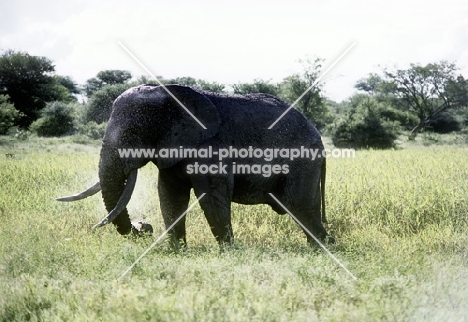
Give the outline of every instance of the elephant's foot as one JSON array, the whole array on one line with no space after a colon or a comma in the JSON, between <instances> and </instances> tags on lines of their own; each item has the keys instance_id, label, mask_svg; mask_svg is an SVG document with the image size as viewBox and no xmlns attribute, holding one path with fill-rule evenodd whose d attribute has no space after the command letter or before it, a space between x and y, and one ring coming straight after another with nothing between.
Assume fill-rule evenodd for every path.
<instances>
[{"instance_id":1,"label":"elephant's foot","mask_svg":"<svg viewBox=\"0 0 468 322\"><path fill-rule=\"evenodd\" d=\"M336 241L335 238L330 235L328 235L324 238L326 239L324 240L326 244L335 244Z\"/></svg>"},{"instance_id":2,"label":"elephant's foot","mask_svg":"<svg viewBox=\"0 0 468 322\"><path fill-rule=\"evenodd\" d=\"M320 242L324 245L328 245L335 244L336 241L335 238L330 235L327 234L325 237L319 238ZM310 238L308 238L308 244L314 249L320 249L319 245L314 239Z\"/></svg>"},{"instance_id":3,"label":"elephant's foot","mask_svg":"<svg viewBox=\"0 0 468 322\"><path fill-rule=\"evenodd\" d=\"M153 233L153 229L152 225L145 221L138 221L136 222L132 222L132 231L133 235L140 237L147 236L151 236Z\"/></svg>"},{"instance_id":4,"label":"elephant's foot","mask_svg":"<svg viewBox=\"0 0 468 322\"><path fill-rule=\"evenodd\" d=\"M173 233L169 233L166 242L168 250L168 251L176 253L188 251L188 246L185 237L180 238L176 238Z\"/></svg>"}]
</instances>

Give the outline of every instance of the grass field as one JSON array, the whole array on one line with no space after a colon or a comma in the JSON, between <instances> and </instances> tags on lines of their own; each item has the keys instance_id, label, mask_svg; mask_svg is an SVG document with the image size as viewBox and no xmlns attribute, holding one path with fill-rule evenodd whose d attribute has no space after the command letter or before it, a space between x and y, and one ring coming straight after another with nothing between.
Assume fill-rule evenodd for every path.
<instances>
[{"instance_id":1,"label":"grass field","mask_svg":"<svg viewBox=\"0 0 468 322\"><path fill-rule=\"evenodd\" d=\"M468 321L468 146L420 146L391 151L357 151L355 159L328 159L327 188L328 229L338 242L328 248L358 279L353 279L322 250L308 247L303 233L290 217L275 214L269 207L233 205L233 219L236 247L220 252L198 205L188 215L188 252L172 253L166 244L157 245L120 281L116 280L155 240L120 237L111 225L95 231L89 229L106 214L100 195L70 204L55 202L54 197L77 192L97 181L98 143L83 145L79 139L33 139L19 142L3 136L0 141L0 321L58 321L62 320L83 321L376 321ZM140 172L136 190L129 206L133 219L146 219L156 228L155 239L163 230L156 189L157 168L149 165Z\"/></svg>"}]
</instances>

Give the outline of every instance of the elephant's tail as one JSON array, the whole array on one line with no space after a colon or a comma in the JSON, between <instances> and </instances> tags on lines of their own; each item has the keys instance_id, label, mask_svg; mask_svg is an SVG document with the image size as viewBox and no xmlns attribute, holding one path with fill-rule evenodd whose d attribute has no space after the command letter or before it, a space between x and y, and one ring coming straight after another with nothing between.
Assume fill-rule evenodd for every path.
<instances>
[{"instance_id":1,"label":"elephant's tail","mask_svg":"<svg viewBox=\"0 0 468 322\"><path fill-rule=\"evenodd\" d=\"M326 171L326 159L324 159L321 168L321 176L320 183L321 203L321 213L322 221L323 223L327 223L325 208L325 191Z\"/></svg>"}]
</instances>

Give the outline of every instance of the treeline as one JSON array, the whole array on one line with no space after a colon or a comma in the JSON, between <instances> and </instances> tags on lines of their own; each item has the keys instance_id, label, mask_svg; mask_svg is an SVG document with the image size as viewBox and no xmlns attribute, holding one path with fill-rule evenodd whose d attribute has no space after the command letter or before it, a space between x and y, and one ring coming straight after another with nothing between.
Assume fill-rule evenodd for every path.
<instances>
[{"instance_id":1,"label":"treeline","mask_svg":"<svg viewBox=\"0 0 468 322\"><path fill-rule=\"evenodd\" d=\"M324 96L322 83L314 84L321 73L322 59L302 61L303 69L301 73L291 75L276 83L271 81L258 79L250 83L239 83L228 86L190 77L181 77L173 79L158 78L163 84L178 84L190 86L213 92L233 94L265 93L277 96L292 104L316 125L319 130L332 138L335 145L339 147L370 148L386 148L393 147L398 136L406 132L412 140L422 131L432 131L441 133L468 130L468 82L459 72L455 64L443 61L423 66L414 63L407 69L383 69L380 74L372 74L356 83L357 93L342 103L333 102ZM32 132L41 136L56 136L79 134L95 139L102 138L114 99L130 87L142 84L156 84L155 80L142 76L136 79L126 70L103 70L84 84L78 86L71 77L57 75L52 61L44 57L32 56L26 53L7 50L0 57L0 134L17 134Z\"/></svg>"}]
</instances>

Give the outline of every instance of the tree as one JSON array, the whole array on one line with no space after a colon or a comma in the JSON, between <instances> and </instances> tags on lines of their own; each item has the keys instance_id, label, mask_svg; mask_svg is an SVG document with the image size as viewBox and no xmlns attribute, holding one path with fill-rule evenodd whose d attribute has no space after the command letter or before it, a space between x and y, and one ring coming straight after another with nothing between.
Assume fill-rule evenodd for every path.
<instances>
[{"instance_id":1,"label":"tree","mask_svg":"<svg viewBox=\"0 0 468 322\"><path fill-rule=\"evenodd\" d=\"M0 95L0 135L6 134L9 128L10 128L14 125L14 121L19 118L21 115L19 111L15 109L14 105L9 102L9 96L7 95Z\"/></svg>"},{"instance_id":2,"label":"tree","mask_svg":"<svg viewBox=\"0 0 468 322\"><path fill-rule=\"evenodd\" d=\"M278 96L279 92L279 88L278 84L272 83L269 81L265 81L260 79L256 79L251 83L242 83L234 84L233 87L234 94L239 94L243 95L251 93L263 93Z\"/></svg>"},{"instance_id":3,"label":"tree","mask_svg":"<svg viewBox=\"0 0 468 322\"><path fill-rule=\"evenodd\" d=\"M376 94L381 91L381 85L383 81L383 79L378 74L374 73L370 73L367 78L363 78L359 80L358 81L355 86L356 89L363 91L367 93L372 96Z\"/></svg>"},{"instance_id":4,"label":"tree","mask_svg":"<svg viewBox=\"0 0 468 322\"><path fill-rule=\"evenodd\" d=\"M64 87L68 90L70 94L80 94L80 90L78 86L77 86L72 78L68 76L65 76L55 75L56 83Z\"/></svg>"},{"instance_id":5,"label":"tree","mask_svg":"<svg viewBox=\"0 0 468 322\"><path fill-rule=\"evenodd\" d=\"M320 73L322 60L317 58L313 61L309 60L305 61L301 61L304 66L304 70L302 74L296 74L286 77L279 86L279 97L292 104L296 102L294 107L301 112L316 125L318 129L323 129L331 120L327 105L324 103L324 99L322 95L322 83L315 84L316 81ZM310 86L312 89L308 90ZM299 100L298 100L301 96L303 97Z\"/></svg>"},{"instance_id":6,"label":"tree","mask_svg":"<svg viewBox=\"0 0 468 322\"><path fill-rule=\"evenodd\" d=\"M123 70L103 70L105 71L101 71L97 74L97 78L101 80L102 81L104 85L109 85L122 84L128 82L132 77L131 73L127 71Z\"/></svg>"},{"instance_id":7,"label":"tree","mask_svg":"<svg viewBox=\"0 0 468 322\"><path fill-rule=\"evenodd\" d=\"M396 112L393 108L384 102L380 102L375 98L368 95L359 94L352 96L349 102L350 107L348 116L338 125L332 137L333 142L336 147L361 148L374 148L383 149L393 147L401 129L398 121L390 119L386 116Z\"/></svg>"},{"instance_id":8,"label":"tree","mask_svg":"<svg viewBox=\"0 0 468 322\"><path fill-rule=\"evenodd\" d=\"M127 71L123 70L105 70L98 72L97 77L93 78L87 80L85 86L85 94L89 97L95 92L103 87L103 86L108 85L124 84L128 82L132 77L131 73Z\"/></svg>"},{"instance_id":9,"label":"tree","mask_svg":"<svg viewBox=\"0 0 468 322\"><path fill-rule=\"evenodd\" d=\"M215 82L210 82L199 79L198 82L197 86L203 90L219 93L225 93L225 85Z\"/></svg>"},{"instance_id":10,"label":"tree","mask_svg":"<svg viewBox=\"0 0 468 322\"><path fill-rule=\"evenodd\" d=\"M45 107L46 102L61 98L64 94L68 93L64 86L61 91L57 91L57 84L56 80L53 76L54 68L52 61L45 57L36 56L32 56L26 53L9 50L0 55L0 94L6 94L10 96L10 101L14 104L15 108L25 115L17 121L17 124L24 127L29 126L38 116L38 112Z\"/></svg>"},{"instance_id":11,"label":"tree","mask_svg":"<svg viewBox=\"0 0 468 322\"><path fill-rule=\"evenodd\" d=\"M467 106L468 100L468 84L466 79L460 75L456 75L457 68L454 63L442 62L429 64L423 66L412 63L410 69L391 71L385 70L384 73L386 79L383 85L386 91L390 93L400 100L405 108L416 115L419 120L418 124L411 130L410 138L414 138L420 130L428 125L438 117L443 112Z\"/></svg>"},{"instance_id":12,"label":"tree","mask_svg":"<svg viewBox=\"0 0 468 322\"><path fill-rule=\"evenodd\" d=\"M175 84L197 88L211 92L224 93L224 90L225 86L216 82L210 82L200 79L196 79L192 77L177 77L177 78L165 80L163 78L162 83L167 84Z\"/></svg>"}]
</instances>

